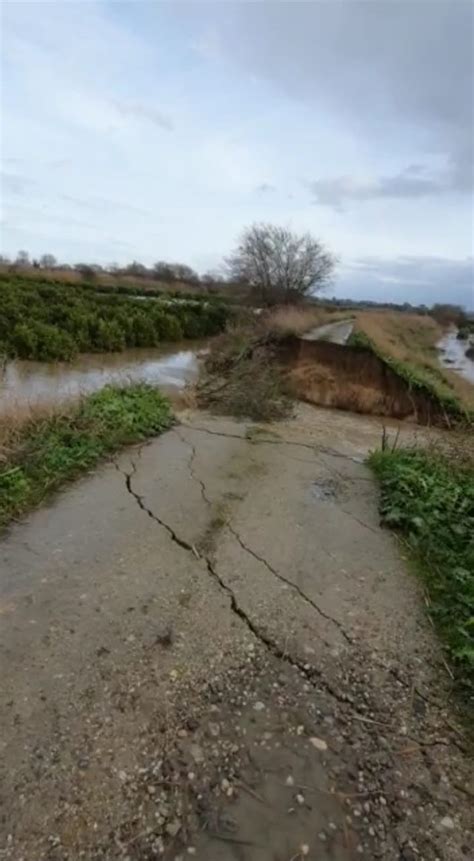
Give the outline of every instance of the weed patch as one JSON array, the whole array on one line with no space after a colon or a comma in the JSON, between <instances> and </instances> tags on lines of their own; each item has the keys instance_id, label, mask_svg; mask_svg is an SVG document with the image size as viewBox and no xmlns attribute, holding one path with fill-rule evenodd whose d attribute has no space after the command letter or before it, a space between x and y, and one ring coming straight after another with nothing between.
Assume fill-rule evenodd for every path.
<instances>
[{"instance_id":1,"label":"weed patch","mask_svg":"<svg viewBox=\"0 0 474 861\"><path fill-rule=\"evenodd\" d=\"M464 694L474 698L474 468L471 460L452 461L445 453L411 449L399 449L394 451L377 451L370 456L370 463L381 482L381 512L384 523L402 534L413 552L429 598L429 612L440 634L451 659L456 679Z\"/></svg>"},{"instance_id":2,"label":"weed patch","mask_svg":"<svg viewBox=\"0 0 474 861\"><path fill-rule=\"evenodd\" d=\"M156 388L143 384L126 387L107 387L77 403L64 413L34 420L24 425L15 437L14 442L5 452L4 460L0 468L0 527L5 526L12 518L37 505L52 491L94 466L100 459L127 444L138 442L161 432L171 425L172 419L169 403Z\"/></svg>"}]
</instances>

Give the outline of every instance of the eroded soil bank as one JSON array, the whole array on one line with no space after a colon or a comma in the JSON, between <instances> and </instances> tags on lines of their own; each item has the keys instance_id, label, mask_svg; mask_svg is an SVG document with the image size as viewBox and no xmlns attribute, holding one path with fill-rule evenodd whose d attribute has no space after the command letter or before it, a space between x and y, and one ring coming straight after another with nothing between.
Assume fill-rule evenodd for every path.
<instances>
[{"instance_id":1,"label":"eroded soil bank","mask_svg":"<svg viewBox=\"0 0 474 861\"><path fill-rule=\"evenodd\" d=\"M379 859L386 861L466 861L473 841L471 763L450 702L450 677L425 614L421 592L392 536L379 528L375 482L362 460L381 438L377 420L300 405L294 418L267 428L187 411L180 424L149 444L123 454L11 529L0 544L1 776L1 858L29 861L175 859L195 857L211 861L261 861Z\"/></svg>"},{"instance_id":2,"label":"eroded soil bank","mask_svg":"<svg viewBox=\"0 0 474 861\"><path fill-rule=\"evenodd\" d=\"M291 391L299 398L310 403L376 415L398 418L409 418L423 425L450 426L450 419L446 409L438 398L416 387L412 387L394 370L371 350L323 340L311 340L292 337L282 343L280 354L286 370Z\"/></svg>"}]
</instances>

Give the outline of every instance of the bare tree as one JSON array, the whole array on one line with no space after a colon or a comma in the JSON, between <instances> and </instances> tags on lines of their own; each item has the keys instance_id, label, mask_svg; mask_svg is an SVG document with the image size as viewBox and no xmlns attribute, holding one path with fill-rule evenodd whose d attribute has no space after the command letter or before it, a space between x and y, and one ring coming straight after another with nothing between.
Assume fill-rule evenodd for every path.
<instances>
[{"instance_id":1,"label":"bare tree","mask_svg":"<svg viewBox=\"0 0 474 861\"><path fill-rule=\"evenodd\" d=\"M46 253L40 257L39 264L41 268L50 269L54 268L57 264L57 261L54 255Z\"/></svg>"},{"instance_id":2,"label":"bare tree","mask_svg":"<svg viewBox=\"0 0 474 861\"><path fill-rule=\"evenodd\" d=\"M29 253L25 250L19 250L15 261L15 265L23 267L29 267L30 265Z\"/></svg>"},{"instance_id":3,"label":"bare tree","mask_svg":"<svg viewBox=\"0 0 474 861\"><path fill-rule=\"evenodd\" d=\"M283 227L263 223L252 225L243 232L238 246L227 262L230 277L232 281L247 284L252 290L259 301L266 305L297 302L306 296L322 290L329 281L335 266L335 259L325 248L322 243L308 233L299 235Z\"/></svg>"}]
</instances>

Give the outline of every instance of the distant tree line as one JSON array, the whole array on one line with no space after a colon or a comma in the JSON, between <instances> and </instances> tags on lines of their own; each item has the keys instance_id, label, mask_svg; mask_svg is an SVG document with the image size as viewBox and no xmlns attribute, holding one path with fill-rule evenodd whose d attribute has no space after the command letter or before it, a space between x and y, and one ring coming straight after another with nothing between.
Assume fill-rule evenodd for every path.
<instances>
[{"instance_id":1,"label":"distant tree line","mask_svg":"<svg viewBox=\"0 0 474 861\"><path fill-rule=\"evenodd\" d=\"M245 304L264 306L322 301L348 308L377 308L432 315L441 325L455 324L460 328L470 316L459 306L447 303L439 303L432 306L350 299L318 299L319 294L331 283L337 261L320 240L308 233L297 234L287 228L265 223L255 223L243 231L233 252L225 261L221 271L209 271L201 276L189 265L160 260L149 267L135 260L123 266L112 263L108 266L82 262L71 265L59 263L52 254L43 254L37 259L31 259L27 251L21 249L14 260L0 256L0 268L19 273L35 269L64 273L71 271L78 273L85 282L95 282L101 290L105 281L100 276L132 278L148 282L147 289L151 288L150 282L158 282L169 285L187 284L193 290L200 287L203 292L225 294L235 301ZM123 293L137 289L124 282L111 287Z\"/></svg>"},{"instance_id":2,"label":"distant tree line","mask_svg":"<svg viewBox=\"0 0 474 861\"><path fill-rule=\"evenodd\" d=\"M217 284L225 279L215 272L208 272L201 276L191 267L185 264L162 261L158 261L151 266L147 266L135 260L122 266L114 263L107 266L93 263L83 262L68 264L59 262L53 254L46 253L37 258L32 258L26 250L19 250L15 258L0 255L0 267L9 269L13 271L22 271L32 269L46 270L73 271L78 272L83 278L92 279L102 274L120 276L129 276L160 281L167 283L180 282L193 285L206 284Z\"/></svg>"}]
</instances>

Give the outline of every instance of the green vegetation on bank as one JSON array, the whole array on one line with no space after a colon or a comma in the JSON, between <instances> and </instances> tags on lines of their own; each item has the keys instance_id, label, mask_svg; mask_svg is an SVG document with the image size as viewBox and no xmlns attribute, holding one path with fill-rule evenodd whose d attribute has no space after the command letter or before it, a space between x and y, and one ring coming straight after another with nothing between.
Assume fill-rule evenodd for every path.
<instances>
[{"instance_id":1,"label":"green vegetation on bank","mask_svg":"<svg viewBox=\"0 0 474 861\"><path fill-rule=\"evenodd\" d=\"M160 433L172 424L172 416L169 403L156 388L143 384L126 387L106 387L82 400L59 415L34 418L22 425L16 433L12 430L3 448L0 470L0 527L5 526L10 520L37 505L52 491L95 465L100 459L127 444L135 443Z\"/></svg>"},{"instance_id":2,"label":"green vegetation on bank","mask_svg":"<svg viewBox=\"0 0 474 861\"><path fill-rule=\"evenodd\" d=\"M460 460L455 462L444 454L416 449L397 449L393 451L377 451L370 456L370 463L381 482L381 512L384 523L402 534L414 554L417 569L422 577L429 600L429 612L441 636L451 660L456 680L465 695L474 697L474 467L472 463Z\"/></svg>"},{"instance_id":3,"label":"green vegetation on bank","mask_svg":"<svg viewBox=\"0 0 474 861\"><path fill-rule=\"evenodd\" d=\"M0 277L0 355L44 361L69 360L78 352L105 352L120 351L128 347L153 347L164 341L176 341L185 338L200 338L213 335L223 330L230 312L227 306L220 302L176 299L140 299L114 294L103 294L83 285L64 285L9 275Z\"/></svg>"}]
</instances>

